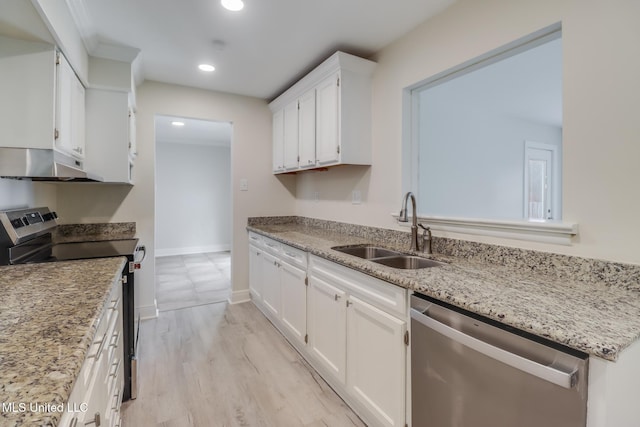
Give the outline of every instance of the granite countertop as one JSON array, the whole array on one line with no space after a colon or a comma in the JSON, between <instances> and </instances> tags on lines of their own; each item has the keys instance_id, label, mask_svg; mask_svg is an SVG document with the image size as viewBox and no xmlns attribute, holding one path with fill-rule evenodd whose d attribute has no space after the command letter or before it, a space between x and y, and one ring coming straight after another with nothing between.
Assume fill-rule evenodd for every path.
<instances>
[{"instance_id":1,"label":"granite countertop","mask_svg":"<svg viewBox=\"0 0 640 427\"><path fill-rule=\"evenodd\" d=\"M596 281L581 280L580 274L576 273L577 279L561 279L546 272L489 262L444 255L420 255L446 263L440 267L415 270L402 270L388 267L333 250L333 246L377 242L370 237L350 235L346 232L299 224L250 224L247 229L360 271L388 282L435 298L533 334L607 360L615 361L622 350L640 337L640 292L636 286L614 286ZM405 251L409 241L408 236L402 247L392 241L385 241L382 246Z\"/></svg>"},{"instance_id":2,"label":"granite countertop","mask_svg":"<svg viewBox=\"0 0 640 427\"><path fill-rule=\"evenodd\" d=\"M94 336L105 302L115 280L119 278L126 259L120 257L0 267L0 401L3 405L0 414L0 426L58 426L62 413L54 412L54 407L66 403ZM45 411L37 407L32 405L45 405Z\"/></svg>"}]
</instances>

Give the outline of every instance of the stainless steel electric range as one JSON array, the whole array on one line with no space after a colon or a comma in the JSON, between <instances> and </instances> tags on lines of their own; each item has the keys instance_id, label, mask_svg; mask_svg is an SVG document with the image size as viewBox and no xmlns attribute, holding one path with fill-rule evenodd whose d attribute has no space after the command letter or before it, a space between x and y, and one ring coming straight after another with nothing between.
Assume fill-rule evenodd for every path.
<instances>
[{"instance_id":1,"label":"stainless steel electric range","mask_svg":"<svg viewBox=\"0 0 640 427\"><path fill-rule=\"evenodd\" d=\"M139 268L144 258L145 252L144 246L138 246L138 238L115 240L89 241L62 243L54 243L51 237L57 226L57 215L46 207L0 211L0 265L52 262L60 261L124 256L128 260L123 271L123 324L125 384L123 400L135 399L137 395L137 343L139 336L139 322L135 318L134 287L134 271Z\"/></svg>"}]
</instances>

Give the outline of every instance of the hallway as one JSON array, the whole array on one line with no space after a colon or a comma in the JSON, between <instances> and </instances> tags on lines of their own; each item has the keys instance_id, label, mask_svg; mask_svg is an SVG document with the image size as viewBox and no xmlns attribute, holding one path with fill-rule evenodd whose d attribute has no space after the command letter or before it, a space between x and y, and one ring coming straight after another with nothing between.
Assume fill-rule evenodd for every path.
<instances>
[{"instance_id":1,"label":"hallway","mask_svg":"<svg viewBox=\"0 0 640 427\"><path fill-rule=\"evenodd\" d=\"M230 251L160 257L156 257L156 295L159 311L166 311L226 301L229 296L231 288L230 275Z\"/></svg>"}]
</instances>

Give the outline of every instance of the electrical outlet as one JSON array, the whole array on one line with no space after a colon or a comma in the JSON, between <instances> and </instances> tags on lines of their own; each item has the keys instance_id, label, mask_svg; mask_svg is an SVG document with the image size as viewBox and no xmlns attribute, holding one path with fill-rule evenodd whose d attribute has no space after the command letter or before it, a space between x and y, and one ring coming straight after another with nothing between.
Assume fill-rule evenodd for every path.
<instances>
[{"instance_id":1,"label":"electrical outlet","mask_svg":"<svg viewBox=\"0 0 640 427\"><path fill-rule=\"evenodd\" d=\"M361 191L359 190L354 190L352 193L352 204L356 205L361 204Z\"/></svg>"},{"instance_id":2,"label":"electrical outlet","mask_svg":"<svg viewBox=\"0 0 640 427\"><path fill-rule=\"evenodd\" d=\"M240 191L248 191L248 180L246 179L240 179Z\"/></svg>"}]
</instances>

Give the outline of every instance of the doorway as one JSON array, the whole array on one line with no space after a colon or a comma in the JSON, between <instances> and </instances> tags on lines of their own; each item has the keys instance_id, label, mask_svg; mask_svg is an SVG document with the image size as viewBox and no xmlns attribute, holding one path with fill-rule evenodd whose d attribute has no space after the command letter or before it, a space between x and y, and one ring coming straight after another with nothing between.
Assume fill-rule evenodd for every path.
<instances>
[{"instance_id":1,"label":"doorway","mask_svg":"<svg viewBox=\"0 0 640 427\"><path fill-rule=\"evenodd\" d=\"M230 123L171 116L155 115L156 158L155 222L156 246L156 296L159 312L226 301L231 291L230 271L231 223L231 169L230 152L232 127Z\"/></svg>"}]
</instances>

